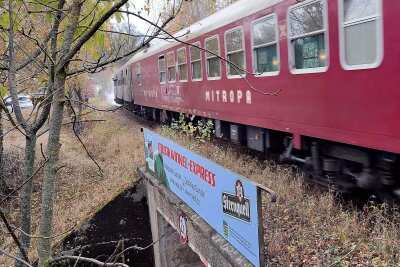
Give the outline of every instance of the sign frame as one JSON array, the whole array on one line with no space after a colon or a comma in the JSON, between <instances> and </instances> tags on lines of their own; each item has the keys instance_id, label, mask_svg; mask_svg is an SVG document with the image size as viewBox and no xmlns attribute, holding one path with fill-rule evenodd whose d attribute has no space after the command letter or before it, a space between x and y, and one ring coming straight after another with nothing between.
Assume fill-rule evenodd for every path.
<instances>
[{"instance_id":1,"label":"sign frame","mask_svg":"<svg viewBox=\"0 0 400 267\"><path fill-rule=\"evenodd\" d=\"M261 193L264 191L271 194L273 202L276 198L275 192L226 169L215 163L181 146L176 143L161 136L147 129L143 128L145 149L146 165L146 170L152 174L166 187L182 200L195 212L201 217L256 267L263 266L265 257L264 230L262 220L263 216L262 211ZM200 208L199 202L195 202L182 193L182 186L177 182L182 176L186 175L190 178L184 177L185 182L188 186L185 190L186 194L188 189L198 193L201 192L211 199L218 199L213 195L208 195L214 188L217 196L220 191L221 209L220 213L222 217L220 219L221 225L216 225L212 219ZM243 234L242 228L236 225L246 226L258 232L248 235L247 233ZM223 212L224 206L229 206L232 212L236 212L237 216ZM230 195L231 199L224 203L224 194ZM228 184L242 185L242 189L228 186ZM246 203L248 203L248 218L238 218L247 214ZM228 177L235 177L234 179L222 178L224 173ZM161 161L163 170L158 166ZM218 202L212 205L219 206ZM232 239L236 239L238 242L233 242ZM179 169L179 174L174 168ZM177 222L179 226L180 218ZM180 231L180 227L176 230Z\"/></svg>"}]
</instances>

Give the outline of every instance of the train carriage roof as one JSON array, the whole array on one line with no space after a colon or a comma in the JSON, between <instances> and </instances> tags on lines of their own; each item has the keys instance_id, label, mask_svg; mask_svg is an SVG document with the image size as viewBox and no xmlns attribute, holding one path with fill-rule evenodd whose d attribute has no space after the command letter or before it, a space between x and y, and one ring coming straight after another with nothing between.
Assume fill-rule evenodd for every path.
<instances>
[{"instance_id":1,"label":"train carriage roof","mask_svg":"<svg viewBox=\"0 0 400 267\"><path fill-rule=\"evenodd\" d=\"M287 0L240 0L197 22L186 28L181 30L173 35L178 39L187 42L197 37L226 25L262 10ZM133 55L131 59L119 69L123 69L135 62L169 48L177 45L179 41L168 41L160 39L156 39L151 42L149 48L145 48Z\"/></svg>"}]
</instances>

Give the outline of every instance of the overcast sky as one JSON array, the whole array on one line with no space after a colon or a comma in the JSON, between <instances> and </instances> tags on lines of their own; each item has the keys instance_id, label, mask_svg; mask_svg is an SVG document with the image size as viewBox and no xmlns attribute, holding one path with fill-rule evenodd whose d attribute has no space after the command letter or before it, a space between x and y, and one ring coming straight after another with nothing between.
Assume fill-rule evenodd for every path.
<instances>
[{"instance_id":1,"label":"overcast sky","mask_svg":"<svg viewBox=\"0 0 400 267\"><path fill-rule=\"evenodd\" d=\"M146 4L146 0L131 0L130 2L129 0L130 6L130 11L135 12L141 11L141 15L146 18L152 21L156 21L158 18L161 8L163 0L151 0L150 12L148 15L146 11L143 10ZM133 16L130 16L129 21L136 26L138 31L142 32L146 32L146 31L149 26L149 24L138 18ZM128 20L127 17L128 16L124 15L124 20L127 24Z\"/></svg>"}]
</instances>

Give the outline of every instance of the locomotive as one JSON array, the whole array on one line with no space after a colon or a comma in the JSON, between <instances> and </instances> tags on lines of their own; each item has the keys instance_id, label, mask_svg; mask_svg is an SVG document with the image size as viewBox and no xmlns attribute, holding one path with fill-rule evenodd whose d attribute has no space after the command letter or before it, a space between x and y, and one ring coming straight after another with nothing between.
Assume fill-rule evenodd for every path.
<instances>
[{"instance_id":1,"label":"locomotive","mask_svg":"<svg viewBox=\"0 0 400 267\"><path fill-rule=\"evenodd\" d=\"M216 138L227 138L261 152L282 149L281 160L296 162L306 170L307 176L315 182L346 193L361 191L373 192L383 199L399 200L400 196L399 156L400 150L400 124L398 120L400 113L400 90L396 88L400 83L400 36L397 28L390 23L396 21L400 10L400 1L384 0L241 0L175 34L175 41L156 40L133 56L114 76L115 101L120 104L126 104L147 117L159 121L167 121L182 113L213 120Z\"/></svg>"}]
</instances>

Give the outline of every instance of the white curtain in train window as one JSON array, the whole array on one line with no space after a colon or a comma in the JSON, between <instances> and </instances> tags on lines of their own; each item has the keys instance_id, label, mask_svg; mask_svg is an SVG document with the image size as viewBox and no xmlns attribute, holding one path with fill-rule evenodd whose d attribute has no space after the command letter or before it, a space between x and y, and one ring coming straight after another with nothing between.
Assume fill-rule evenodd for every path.
<instances>
[{"instance_id":1,"label":"white curtain in train window","mask_svg":"<svg viewBox=\"0 0 400 267\"><path fill-rule=\"evenodd\" d=\"M177 54L178 72L178 77L179 81L187 81L187 63L186 48L182 48L177 50Z\"/></svg>"},{"instance_id":2,"label":"white curtain in train window","mask_svg":"<svg viewBox=\"0 0 400 267\"><path fill-rule=\"evenodd\" d=\"M201 56L201 50L197 47L200 47L200 43L196 43L191 46L190 49L190 54L191 66L192 76L192 80L200 80L202 79L202 75Z\"/></svg>"},{"instance_id":3,"label":"white curtain in train window","mask_svg":"<svg viewBox=\"0 0 400 267\"><path fill-rule=\"evenodd\" d=\"M276 16L274 15L267 18L262 19L258 21L253 24L253 45L254 67L255 72L259 73L274 72L278 71L279 65L277 51L277 42L276 29L277 25L276 20Z\"/></svg>"},{"instance_id":4,"label":"white curtain in train window","mask_svg":"<svg viewBox=\"0 0 400 267\"><path fill-rule=\"evenodd\" d=\"M325 7L323 1L313 1L313 2L301 5L292 9L289 13L289 18L290 28L289 35L291 46L290 47L294 62L294 69L304 69L325 67L327 65L326 58L327 60L325 39L326 29L324 17L325 12L324 9Z\"/></svg>"},{"instance_id":5,"label":"white curtain in train window","mask_svg":"<svg viewBox=\"0 0 400 267\"><path fill-rule=\"evenodd\" d=\"M377 61L378 55L378 30L379 8L380 0L339 0L343 2L343 12L342 16L343 20L343 28L344 32L343 36L344 40L344 57L346 64L350 66L355 65L373 64Z\"/></svg>"},{"instance_id":6,"label":"white curtain in train window","mask_svg":"<svg viewBox=\"0 0 400 267\"><path fill-rule=\"evenodd\" d=\"M226 33L225 39L226 41L226 46L227 60L232 64L227 64L228 68L228 75L233 76L245 73L245 58L244 51L243 28L237 28Z\"/></svg>"},{"instance_id":7,"label":"white curtain in train window","mask_svg":"<svg viewBox=\"0 0 400 267\"><path fill-rule=\"evenodd\" d=\"M205 47L207 51L206 53L207 63L207 76L210 78L217 78L221 77L220 58L217 57L220 55L218 37L216 36L205 41Z\"/></svg>"}]
</instances>

